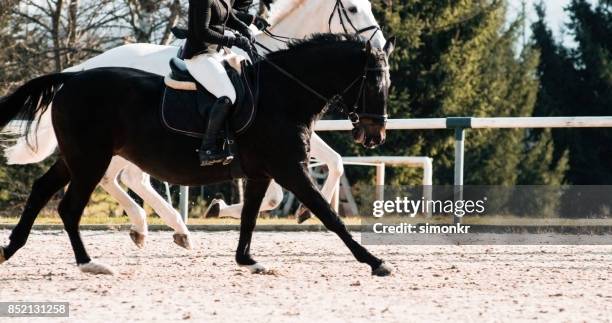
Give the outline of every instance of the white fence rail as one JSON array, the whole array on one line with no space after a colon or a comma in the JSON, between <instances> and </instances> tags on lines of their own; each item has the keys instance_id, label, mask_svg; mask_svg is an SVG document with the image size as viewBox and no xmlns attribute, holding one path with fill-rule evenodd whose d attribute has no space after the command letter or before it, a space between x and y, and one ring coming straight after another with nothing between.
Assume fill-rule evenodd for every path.
<instances>
[{"instance_id":1,"label":"white fence rail","mask_svg":"<svg viewBox=\"0 0 612 323\"><path fill-rule=\"evenodd\" d=\"M453 129L455 134L455 154L454 183L457 188L455 198L462 199L462 191L464 167L464 152L465 130L471 128L475 129L534 128L612 128L612 116L590 116L588 117L505 117L489 118L467 117L431 118L409 119L388 119L386 130L424 130ZM347 120L321 120L315 124L315 131L347 131L352 129L352 124ZM181 194L182 205L181 211L186 215L186 194ZM459 222L459 218L455 218L455 222Z\"/></svg>"},{"instance_id":2,"label":"white fence rail","mask_svg":"<svg viewBox=\"0 0 612 323\"><path fill-rule=\"evenodd\" d=\"M495 129L510 128L514 129L523 128L612 128L612 116L598 116L596 117L506 117L488 118L466 117L433 118L413 119L390 119L387 124L386 129L391 130L420 130L453 129L455 133L455 153L454 184L456 187L455 199L462 199L463 195L462 187L463 185L465 141L465 130L470 128L479 129ZM315 131L351 130L352 126L349 121L341 120L323 120L318 122L315 126ZM455 222L458 223L461 219L455 216Z\"/></svg>"}]
</instances>

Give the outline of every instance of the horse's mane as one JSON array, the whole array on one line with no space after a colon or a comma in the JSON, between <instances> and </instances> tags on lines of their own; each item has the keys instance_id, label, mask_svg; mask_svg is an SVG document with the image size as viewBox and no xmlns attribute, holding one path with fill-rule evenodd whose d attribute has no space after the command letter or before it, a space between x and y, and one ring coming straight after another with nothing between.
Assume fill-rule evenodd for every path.
<instances>
[{"instance_id":1,"label":"horse's mane","mask_svg":"<svg viewBox=\"0 0 612 323\"><path fill-rule=\"evenodd\" d=\"M323 33L316 33L306 38L293 40L289 43L287 48L268 54L268 57L273 58L276 56L283 55L289 52L311 48L320 48L331 45L339 45L339 43L354 45L357 48L364 48L367 40L361 36L353 34L345 34Z\"/></svg>"},{"instance_id":2,"label":"horse's mane","mask_svg":"<svg viewBox=\"0 0 612 323\"><path fill-rule=\"evenodd\" d=\"M273 26L284 19L300 6L304 4L308 0L276 0L271 4L270 13L268 20L271 24Z\"/></svg>"}]
</instances>

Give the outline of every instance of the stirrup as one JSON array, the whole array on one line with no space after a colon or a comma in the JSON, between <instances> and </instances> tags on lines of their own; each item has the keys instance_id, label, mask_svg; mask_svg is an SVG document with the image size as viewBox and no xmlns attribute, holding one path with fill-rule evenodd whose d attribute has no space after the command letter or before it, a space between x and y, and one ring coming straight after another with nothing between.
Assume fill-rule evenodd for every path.
<instances>
[{"instance_id":1,"label":"stirrup","mask_svg":"<svg viewBox=\"0 0 612 323\"><path fill-rule=\"evenodd\" d=\"M226 157L222 164L224 165L228 165L229 164L233 161L234 157L233 155L230 155Z\"/></svg>"},{"instance_id":2,"label":"stirrup","mask_svg":"<svg viewBox=\"0 0 612 323\"><path fill-rule=\"evenodd\" d=\"M202 154L202 150L198 150L198 154L200 161L200 166L204 167L205 166L209 166L215 164L224 162L225 160L228 156L222 151L214 153L206 154ZM209 152L212 150L210 149L205 152Z\"/></svg>"}]
</instances>

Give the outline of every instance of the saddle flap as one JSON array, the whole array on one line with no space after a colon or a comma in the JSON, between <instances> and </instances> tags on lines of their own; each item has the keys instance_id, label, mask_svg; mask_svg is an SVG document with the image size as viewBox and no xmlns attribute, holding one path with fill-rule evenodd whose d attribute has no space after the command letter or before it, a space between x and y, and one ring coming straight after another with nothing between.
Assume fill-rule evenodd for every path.
<instances>
[{"instance_id":1,"label":"saddle flap","mask_svg":"<svg viewBox=\"0 0 612 323\"><path fill-rule=\"evenodd\" d=\"M214 96L199 85L197 87L198 91L178 89L166 86L160 106L162 123L166 128L174 132L194 137L202 138L206 130L205 127L208 116L208 110L216 100ZM237 99L233 107L234 111L230 116L228 122L230 122L231 130L239 135L248 129L255 117L256 113L255 99L248 79L245 73L240 74L226 62L224 62L226 70L236 90L237 95Z\"/></svg>"}]
</instances>

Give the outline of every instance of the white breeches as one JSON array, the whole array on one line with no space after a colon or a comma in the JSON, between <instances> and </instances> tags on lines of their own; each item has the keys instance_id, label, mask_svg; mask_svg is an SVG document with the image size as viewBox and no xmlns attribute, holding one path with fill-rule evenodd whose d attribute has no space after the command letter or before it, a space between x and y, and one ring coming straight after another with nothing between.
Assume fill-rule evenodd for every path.
<instances>
[{"instance_id":1,"label":"white breeches","mask_svg":"<svg viewBox=\"0 0 612 323\"><path fill-rule=\"evenodd\" d=\"M192 76L207 90L217 98L228 97L232 103L235 103L236 97L236 92L226 71L221 62L224 60L224 56L218 52L212 53L204 53L185 60L187 68Z\"/></svg>"}]
</instances>

